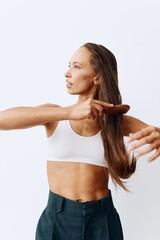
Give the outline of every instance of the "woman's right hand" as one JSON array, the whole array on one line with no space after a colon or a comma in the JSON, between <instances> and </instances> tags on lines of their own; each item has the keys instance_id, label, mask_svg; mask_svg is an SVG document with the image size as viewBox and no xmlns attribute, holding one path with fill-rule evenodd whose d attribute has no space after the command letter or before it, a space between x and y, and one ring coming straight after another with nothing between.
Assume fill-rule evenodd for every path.
<instances>
[{"instance_id":1,"label":"woman's right hand","mask_svg":"<svg viewBox=\"0 0 160 240\"><path fill-rule=\"evenodd\" d=\"M109 109L113 107L113 104L108 103L90 98L80 103L75 104L71 106L69 106L69 119L74 120L81 120L86 118L91 119L95 119L97 117L102 115L104 110Z\"/></svg>"}]
</instances>

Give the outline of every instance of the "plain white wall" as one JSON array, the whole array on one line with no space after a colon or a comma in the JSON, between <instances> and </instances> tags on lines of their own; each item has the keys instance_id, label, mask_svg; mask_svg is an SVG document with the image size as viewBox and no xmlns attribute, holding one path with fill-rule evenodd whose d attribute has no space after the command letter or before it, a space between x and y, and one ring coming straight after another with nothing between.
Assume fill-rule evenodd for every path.
<instances>
[{"instance_id":1,"label":"plain white wall","mask_svg":"<svg viewBox=\"0 0 160 240\"><path fill-rule=\"evenodd\" d=\"M158 0L113 1L101 0L97 1L89 0L74 1L70 0L66 1L18 0L0 0L0 109L18 106L34 106L48 102L60 104L64 106L73 103L76 98L68 95L65 86L64 72L67 68L71 54L84 43L89 41L102 44L109 48L117 57L119 73L119 83L124 102L131 105L130 114L152 125L160 126L159 101L159 83L160 75L159 68L160 50L159 46L160 38L160 17L159 13L160 5ZM45 131L41 126L25 130L0 131L0 239L7 240L34 240L35 228L40 215L46 204L48 193L45 159L46 142ZM160 177L160 159L148 164L145 157L141 157L138 161L136 173L128 180L128 186L132 194L119 189L116 191L114 187L110 182L115 204L120 214L124 230L125 240L160 240L159 220L160 212L159 204L160 200L160 191L159 187Z\"/></svg>"}]
</instances>

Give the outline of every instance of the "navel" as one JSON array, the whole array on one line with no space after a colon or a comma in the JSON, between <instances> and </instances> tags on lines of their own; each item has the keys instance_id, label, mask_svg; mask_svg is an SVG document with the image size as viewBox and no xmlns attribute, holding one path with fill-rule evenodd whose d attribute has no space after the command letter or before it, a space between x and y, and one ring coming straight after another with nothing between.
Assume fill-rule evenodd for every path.
<instances>
[{"instance_id":1,"label":"navel","mask_svg":"<svg viewBox=\"0 0 160 240\"><path fill-rule=\"evenodd\" d=\"M83 200L82 199L78 199L75 201L79 202L83 202Z\"/></svg>"}]
</instances>

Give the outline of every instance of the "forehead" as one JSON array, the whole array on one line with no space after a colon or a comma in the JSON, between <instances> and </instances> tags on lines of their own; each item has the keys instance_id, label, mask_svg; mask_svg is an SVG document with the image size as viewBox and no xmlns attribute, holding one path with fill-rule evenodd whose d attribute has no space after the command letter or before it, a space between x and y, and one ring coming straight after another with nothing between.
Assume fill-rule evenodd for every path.
<instances>
[{"instance_id":1,"label":"forehead","mask_svg":"<svg viewBox=\"0 0 160 240\"><path fill-rule=\"evenodd\" d=\"M83 64L87 64L90 63L91 53L86 47L82 47L80 48L76 51L74 52L71 58L71 62L78 62Z\"/></svg>"}]
</instances>

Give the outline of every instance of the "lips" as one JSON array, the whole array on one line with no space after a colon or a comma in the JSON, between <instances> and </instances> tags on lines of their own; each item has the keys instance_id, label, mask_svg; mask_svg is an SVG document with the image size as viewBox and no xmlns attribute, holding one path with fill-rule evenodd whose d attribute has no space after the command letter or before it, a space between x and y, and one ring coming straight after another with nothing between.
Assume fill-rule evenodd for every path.
<instances>
[{"instance_id":1,"label":"lips","mask_svg":"<svg viewBox=\"0 0 160 240\"><path fill-rule=\"evenodd\" d=\"M67 82L66 87L69 88L74 84L70 83L72 82L66 81Z\"/></svg>"}]
</instances>

